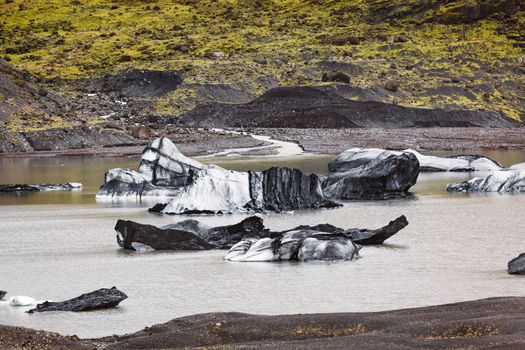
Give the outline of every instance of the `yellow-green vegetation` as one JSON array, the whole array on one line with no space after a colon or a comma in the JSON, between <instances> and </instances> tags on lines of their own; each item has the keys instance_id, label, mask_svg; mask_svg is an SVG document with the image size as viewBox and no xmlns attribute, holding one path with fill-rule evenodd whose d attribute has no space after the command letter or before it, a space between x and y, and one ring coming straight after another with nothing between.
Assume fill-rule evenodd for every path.
<instances>
[{"instance_id":1,"label":"yellow-green vegetation","mask_svg":"<svg viewBox=\"0 0 525 350\"><path fill-rule=\"evenodd\" d=\"M456 106L504 111L508 116L519 119L523 113L521 90L508 89L501 80L516 80L523 87L522 75L525 16L524 8L509 12L503 0L488 1L488 7L478 11L471 10L480 2L471 0L444 1L436 0L197 0L16 0L8 3L0 0L0 57L5 57L15 66L45 78L60 77L70 79L97 76L129 67L156 69L186 69L184 76L186 89L155 101L155 114L178 113L192 107L194 92L186 90L197 84L247 82L251 94L259 94L268 87L261 78L270 77L281 85L318 85L323 72L315 66L316 62L326 60L348 62L364 69L351 77L351 84L364 88L384 85L385 81L395 79L404 93L391 98L392 102L413 106L440 107ZM462 87L469 92L467 98L464 93L436 91L430 95L427 90L444 86ZM477 89L480 84L489 84L491 89ZM470 18L473 13L483 13L479 18Z\"/></svg>"},{"instance_id":2,"label":"yellow-green vegetation","mask_svg":"<svg viewBox=\"0 0 525 350\"><path fill-rule=\"evenodd\" d=\"M481 337L488 336L492 336L501 334L500 330L496 326L492 326L480 324L458 324L439 331L434 330L423 336L421 338L430 339L443 339L466 338Z\"/></svg>"},{"instance_id":3,"label":"yellow-green vegetation","mask_svg":"<svg viewBox=\"0 0 525 350\"><path fill-rule=\"evenodd\" d=\"M319 326L310 325L297 327L295 330L295 335L299 337L335 337L346 336L354 334L362 333L367 331L366 327L360 324L355 325L349 325L344 327L338 328L327 328Z\"/></svg>"}]
</instances>

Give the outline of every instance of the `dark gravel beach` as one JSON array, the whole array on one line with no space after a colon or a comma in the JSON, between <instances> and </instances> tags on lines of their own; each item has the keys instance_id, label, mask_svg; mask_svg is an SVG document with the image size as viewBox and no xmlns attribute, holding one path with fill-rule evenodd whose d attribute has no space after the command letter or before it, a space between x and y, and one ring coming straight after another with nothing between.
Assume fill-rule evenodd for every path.
<instances>
[{"instance_id":1,"label":"dark gravel beach","mask_svg":"<svg viewBox=\"0 0 525 350\"><path fill-rule=\"evenodd\" d=\"M507 297L486 299L445 305L372 313L346 313L267 316L236 313L212 313L196 315L175 319L163 324L153 326L132 334L95 339L79 339L75 336L66 337L53 333L8 326L0 326L0 343L3 349L150 349L180 349L194 348L247 349L390 349L394 350L417 349L521 349L525 348L525 298Z\"/></svg>"}]
</instances>

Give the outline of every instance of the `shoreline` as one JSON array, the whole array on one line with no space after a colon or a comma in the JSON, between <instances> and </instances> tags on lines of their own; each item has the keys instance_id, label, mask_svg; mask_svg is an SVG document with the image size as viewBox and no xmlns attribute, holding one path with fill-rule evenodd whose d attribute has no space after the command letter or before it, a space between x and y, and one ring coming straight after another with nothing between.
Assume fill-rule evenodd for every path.
<instances>
[{"instance_id":1,"label":"shoreline","mask_svg":"<svg viewBox=\"0 0 525 350\"><path fill-rule=\"evenodd\" d=\"M0 341L6 349L30 348L35 349L103 349L111 350L124 349L171 349L191 347L221 347L249 349L346 349L352 346L361 349L447 349L472 347L478 349L515 349L525 347L525 297L497 297L485 299L440 305L378 312L278 315L253 315L233 312L200 314L174 319L165 323L154 325L134 333L93 339L80 339L76 336L63 336L56 333L0 324Z\"/></svg>"},{"instance_id":2,"label":"shoreline","mask_svg":"<svg viewBox=\"0 0 525 350\"><path fill-rule=\"evenodd\" d=\"M191 157L224 156L235 154L242 156L279 156L279 150L285 143L294 144L306 154L336 154L353 147L401 150L409 148L424 152L441 151L508 150L525 150L525 128L431 128L373 129L351 128L339 129L303 129L281 128L252 128L241 134L236 130L199 130L197 139L179 138L177 134L169 133L165 136L170 138L184 154ZM137 140L137 144L121 146L40 151L24 152L0 153L0 158L49 157L132 157L141 155L145 144L154 138L147 140ZM292 154L297 155L296 149Z\"/></svg>"}]
</instances>

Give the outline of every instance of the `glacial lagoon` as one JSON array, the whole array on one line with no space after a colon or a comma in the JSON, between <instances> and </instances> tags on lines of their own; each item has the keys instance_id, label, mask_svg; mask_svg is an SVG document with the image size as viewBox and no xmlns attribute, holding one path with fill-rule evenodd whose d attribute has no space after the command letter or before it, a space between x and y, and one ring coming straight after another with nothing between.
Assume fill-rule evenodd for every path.
<instances>
[{"instance_id":1,"label":"glacial lagoon","mask_svg":"<svg viewBox=\"0 0 525 350\"><path fill-rule=\"evenodd\" d=\"M129 296L119 308L85 313L51 313L27 315L24 308L14 308L0 303L0 323L49 330L86 337L93 337L130 332L177 317L205 312L232 311L262 314L363 311L376 311L439 304L495 296L521 295L525 286L525 279L506 274L506 262L523 251L525 195L497 194L450 194L445 191L446 184L466 180L482 173L422 173L412 190L413 198L401 200L344 202L343 208L260 215L270 229L281 230L304 224L328 223L342 227L378 228L404 213L411 223L382 246L363 247L358 261L295 263L236 263L223 261L226 251L177 252L128 252L118 248L113 228L118 218L163 226L189 217L150 214L146 210L153 202L96 202L95 196L106 169L118 167L136 168L139 158L0 158L0 183L83 182L82 191L14 194L0 194L0 263L2 267L0 287L13 295L28 295L40 300L64 300L98 288L116 286ZM292 158L217 157L199 159L236 170L263 169L272 166L290 166L299 168L305 172L326 173L331 155L305 155ZM482 152L504 165L525 162L525 153L516 151ZM242 220L246 215L193 216L208 225L228 225Z\"/></svg>"}]
</instances>

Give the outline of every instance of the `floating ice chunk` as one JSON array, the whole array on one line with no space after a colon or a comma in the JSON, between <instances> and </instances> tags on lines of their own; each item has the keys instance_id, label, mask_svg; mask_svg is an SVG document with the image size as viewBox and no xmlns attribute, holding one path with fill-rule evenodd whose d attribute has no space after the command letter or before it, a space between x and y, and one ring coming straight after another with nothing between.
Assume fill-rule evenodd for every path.
<instances>
[{"instance_id":1,"label":"floating ice chunk","mask_svg":"<svg viewBox=\"0 0 525 350\"><path fill-rule=\"evenodd\" d=\"M9 298L9 305L14 306L29 306L34 305L37 303L35 299L31 297L25 296L13 296Z\"/></svg>"}]
</instances>

